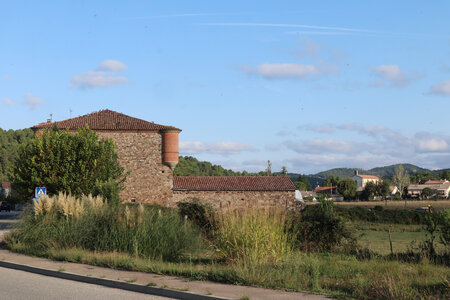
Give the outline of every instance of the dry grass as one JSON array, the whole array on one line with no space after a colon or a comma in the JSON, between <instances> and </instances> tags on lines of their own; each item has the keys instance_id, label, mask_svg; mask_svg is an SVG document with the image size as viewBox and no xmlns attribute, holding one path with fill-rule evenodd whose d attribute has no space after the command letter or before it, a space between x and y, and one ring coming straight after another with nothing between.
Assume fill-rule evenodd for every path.
<instances>
[{"instance_id":1,"label":"dry grass","mask_svg":"<svg viewBox=\"0 0 450 300\"><path fill-rule=\"evenodd\" d=\"M355 201L349 202L334 202L335 206L340 206L348 208L355 207L363 207L372 208L375 206L381 206L386 209L405 209L405 203L404 199L399 201L387 201L387 206L385 201L365 201L353 202ZM418 207L425 207L431 205L434 209L441 210L450 208L450 200L428 200L424 201L408 200L407 201L406 209L414 209ZM307 202L307 205L314 205L319 202Z\"/></svg>"},{"instance_id":2,"label":"dry grass","mask_svg":"<svg viewBox=\"0 0 450 300\"><path fill-rule=\"evenodd\" d=\"M256 265L264 263L277 263L293 252L293 240L291 236L285 232L286 217L284 211L273 209L266 209L246 208L238 210L230 210L222 211L216 214L217 228L213 232L213 236L212 243L216 250L223 254L226 259L233 262L238 262L245 265Z\"/></svg>"}]
</instances>

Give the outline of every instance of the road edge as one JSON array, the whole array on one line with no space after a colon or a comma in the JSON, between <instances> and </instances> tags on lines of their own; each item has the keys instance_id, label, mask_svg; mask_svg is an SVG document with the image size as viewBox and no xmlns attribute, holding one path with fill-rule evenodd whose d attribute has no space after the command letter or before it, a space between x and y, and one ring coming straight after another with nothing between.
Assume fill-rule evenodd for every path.
<instances>
[{"instance_id":1,"label":"road edge","mask_svg":"<svg viewBox=\"0 0 450 300\"><path fill-rule=\"evenodd\" d=\"M166 297L184 300L223 300L228 298L224 298L213 296L195 294L187 292L140 285L124 282L108 279L85 276L77 274L44 269L5 261L0 261L0 267L18 270L57 278L75 281L104 286L104 287L115 288L130 291L146 294Z\"/></svg>"}]
</instances>

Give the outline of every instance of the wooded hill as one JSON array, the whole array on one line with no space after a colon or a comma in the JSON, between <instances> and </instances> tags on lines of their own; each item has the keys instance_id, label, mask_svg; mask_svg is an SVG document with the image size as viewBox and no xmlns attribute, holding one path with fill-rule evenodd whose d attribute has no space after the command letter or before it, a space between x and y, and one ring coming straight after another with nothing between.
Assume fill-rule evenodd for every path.
<instances>
[{"instance_id":1,"label":"wooded hill","mask_svg":"<svg viewBox=\"0 0 450 300\"><path fill-rule=\"evenodd\" d=\"M9 170L13 165L17 157L17 151L20 145L26 143L33 137L33 133L31 129L15 130L8 130L6 131L0 128L0 181L8 181L8 174Z\"/></svg>"}]
</instances>

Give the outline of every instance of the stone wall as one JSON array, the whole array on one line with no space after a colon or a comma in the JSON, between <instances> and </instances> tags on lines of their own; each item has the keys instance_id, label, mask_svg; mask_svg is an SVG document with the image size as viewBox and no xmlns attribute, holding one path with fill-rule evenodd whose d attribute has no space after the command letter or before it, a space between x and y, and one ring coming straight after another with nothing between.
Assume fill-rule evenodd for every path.
<instances>
[{"instance_id":1,"label":"stone wall","mask_svg":"<svg viewBox=\"0 0 450 300\"><path fill-rule=\"evenodd\" d=\"M211 204L213 207L228 208L228 207L235 208L249 206L268 207L291 208L296 207L295 196L295 191L174 191L172 201L168 204L171 206L175 206L177 202L184 201L190 201L194 198L198 199L202 202Z\"/></svg>"},{"instance_id":2,"label":"stone wall","mask_svg":"<svg viewBox=\"0 0 450 300\"><path fill-rule=\"evenodd\" d=\"M125 183L125 188L120 195L124 202L131 202L133 198L137 202L141 203L167 205L167 200L172 197L173 177L173 171L167 166L162 163L162 135L157 132L129 131L125 132L121 131L95 131L100 138L111 138L115 142L120 164L125 170L125 172L130 171Z\"/></svg>"}]
</instances>

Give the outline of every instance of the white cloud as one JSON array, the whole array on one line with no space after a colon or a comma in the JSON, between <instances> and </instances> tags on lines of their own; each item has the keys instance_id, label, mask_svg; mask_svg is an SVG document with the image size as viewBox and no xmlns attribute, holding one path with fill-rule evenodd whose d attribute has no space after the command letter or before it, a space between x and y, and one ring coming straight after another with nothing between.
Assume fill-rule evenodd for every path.
<instances>
[{"instance_id":1,"label":"white cloud","mask_svg":"<svg viewBox=\"0 0 450 300\"><path fill-rule=\"evenodd\" d=\"M256 149L247 143L225 142L204 143L197 141L189 141L185 142L180 142L180 153L187 154L197 154L204 153L224 155L224 156L238 154L245 151L256 151Z\"/></svg>"},{"instance_id":2,"label":"white cloud","mask_svg":"<svg viewBox=\"0 0 450 300\"><path fill-rule=\"evenodd\" d=\"M384 85L385 83L389 83L391 87L396 87L400 88L404 87L410 83L412 79L404 74L404 72L400 69L398 65L381 65L373 68L372 70L374 74L384 81L377 81L375 85L380 86Z\"/></svg>"},{"instance_id":3,"label":"white cloud","mask_svg":"<svg viewBox=\"0 0 450 300\"><path fill-rule=\"evenodd\" d=\"M317 133L321 133L328 134L334 133L335 129L335 126L331 125L311 126L313 125L301 125L296 128L300 130L305 130L312 131Z\"/></svg>"},{"instance_id":4,"label":"white cloud","mask_svg":"<svg viewBox=\"0 0 450 300\"><path fill-rule=\"evenodd\" d=\"M23 103L27 105L28 105L31 110L34 110L43 103L42 99L39 97L35 96L31 94L25 94L24 97Z\"/></svg>"},{"instance_id":5,"label":"white cloud","mask_svg":"<svg viewBox=\"0 0 450 300\"><path fill-rule=\"evenodd\" d=\"M6 81L10 79L9 75L6 74L2 76L1 79L1 80L5 80Z\"/></svg>"},{"instance_id":6,"label":"white cloud","mask_svg":"<svg viewBox=\"0 0 450 300\"><path fill-rule=\"evenodd\" d=\"M359 152L363 149L362 145L357 143L339 140L330 140L332 139L325 140L315 139L317 140L299 141L301 142L289 141L285 142L286 147L298 153L313 153L317 154L322 153L347 153L347 154Z\"/></svg>"},{"instance_id":7,"label":"white cloud","mask_svg":"<svg viewBox=\"0 0 450 300\"><path fill-rule=\"evenodd\" d=\"M106 60L101 63L96 69L95 71L89 71L85 73L77 74L72 77L70 85L70 88L82 88L80 89L99 87L108 87L128 83L128 79L125 77L117 75L117 72L122 71L127 69L126 65L120 61L114 60Z\"/></svg>"},{"instance_id":8,"label":"white cloud","mask_svg":"<svg viewBox=\"0 0 450 300\"><path fill-rule=\"evenodd\" d=\"M434 94L444 96L449 96L450 94L450 80L445 80L447 81L442 81L438 84L433 86L431 86L430 91L431 94Z\"/></svg>"},{"instance_id":9,"label":"white cloud","mask_svg":"<svg viewBox=\"0 0 450 300\"><path fill-rule=\"evenodd\" d=\"M98 70L109 71L114 71L114 72L126 70L127 68L127 66L123 63L117 60L105 60L107 61L103 61L96 69Z\"/></svg>"},{"instance_id":10,"label":"white cloud","mask_svg":"<svg viewBox=\"0 0 450 300\"><path fill-rule=\"evenodd\" d=\"M343 130L354 131L363 134L374 136L380 133L388 131L389 130L385 127L380 125L376 126L364 126L357 124L345 124L337 126L337 128Z\"/></svg>"},{"instance_id":11,"label":"white cloud","mask_svg":"<svg viewBox=\"0 0 450 300\"><path fill-rule=\"evenodd\" d=\"M450 145L444 140L440 139L428 139L426 140L419 140L417 143L417 147L418 151L423 152L445 152L450 151Z\"/></svg>"},{"instance_id":12,"label":"white cloud","mask_svg":"<svg viewBox=\"0 0 450 300\"><path fill-rule=\"evenodd\" d=\"M4 99L0 99L0 102L7 106L13 106L13 102L8 98L2 98Z\"/></svg>"},{"instance_id":13,"label":"white cloud","mask_svg":"<svg viewBox=\"0 0 450 300\"><path fill-rule=\"evenodd\" d=\"M73 75L70 86L72 88L85 88L102 87L106 87L118 85L127 83L128 79L122 76L118 76L112 72L96 71L90 71L81 74Z\"/></svg>"},{"instance_id":14,"label":"white cloud","mask_svg":"<svg viewBox=\"0 0 450 300\"><path fill-rule=\"evenodd\" d=\"M257 74L267 79L302 79L300 80L308 79L312 77L337 72L337 67L322 61L314 65L310 64L310 65L297 64L283 63L278 64L276 63L266 63L259 65L255 67L245 66L242 68L245 73L252 74Z\"/></svg>"}]
</instances>

